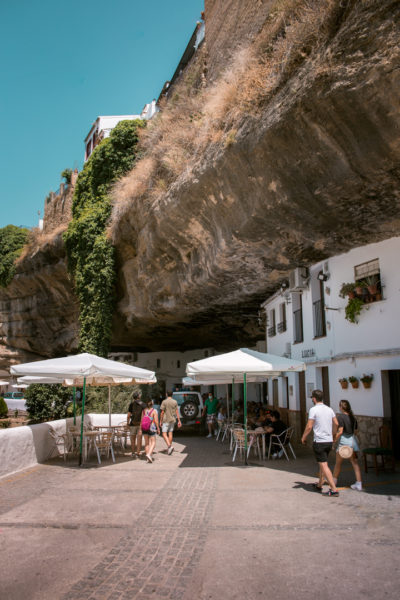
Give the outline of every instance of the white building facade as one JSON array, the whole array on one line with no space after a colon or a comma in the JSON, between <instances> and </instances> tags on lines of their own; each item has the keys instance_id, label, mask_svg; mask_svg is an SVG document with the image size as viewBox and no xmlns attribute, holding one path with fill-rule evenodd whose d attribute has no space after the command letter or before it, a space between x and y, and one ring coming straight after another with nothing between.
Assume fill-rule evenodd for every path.
<instances>
[{"instance_id":1,"label":"white building facade","mask_svg":"<svg viewBox=\"0 0 400 600\"><path fill-rule=\"evenodd\" d=\"M160 111L155 99L153 101L145 105L141 113L136 115L121 115L99 116L92 125L84 141L85 145L85 162L87 161L96 146L104 139L108 137L112 131L120 121L141 119L144 120L150 120Z\"/></svg>"},{"instance_id":2,"label":"white building facade","mask_svg":"<svg viewBox=\"0 0 400 600\"><path fill-rule=\"evenodd\" d=\"M156 372L159 391L162 394L169 390L173 391L183 388L182 380L186 375L186 365L191 362L219 354L212 348L205 348L185 351L165 351L141 353L131 352L110 352L108 356L110 359L119 361L143 368L151 370ZM228 386L224 384L212 386L206 385L192 386L189 388L202 393L207 393L211 390L216 397L227 400L231 402L233 393L235 401L243 400L243 384L235 384L232 391L232 385ZM263 386L255 383L249 383L247 386L247 395L248 401L263 402ZM265 351L265 343L260 341L254 349L261 351Z\"/></svg>"},{"instance_id":3,"label":"white building facade","mask_svg":"<svg viewBox=\"0 0 400 600\"><path fill-rule=\"evenodd\" d=\"M277 378L268 382L268 402L288 412L288 421L296 426L298 436L306 423L313 388L322 389L327 403L337 412L340 399L348 399L358 420L362 446L378 445L379 426L386 422L391 424L394 447L400 437L400 325L399 311L400 299L400 271L398 264L400 253L400 236L381 242L360 247L315 264L308 269L298 268L290 274L289 281L283 283L281 289L262 304L267 320L266 336L268 352L307 362L307 371ZM357 295L361 308L355 324L346 319L346 307L350 297L341 298L339 294L343 283L354 283L355 288L358 281ZM365 375L373 375L371 387L365 388L361 378ZM347 379L348 388L343 389L339 379ZM356 378L355 389L348 380L350 376ZM367 288L367 283L374 283L375 287Z\"/></svg>"}]
</instances>

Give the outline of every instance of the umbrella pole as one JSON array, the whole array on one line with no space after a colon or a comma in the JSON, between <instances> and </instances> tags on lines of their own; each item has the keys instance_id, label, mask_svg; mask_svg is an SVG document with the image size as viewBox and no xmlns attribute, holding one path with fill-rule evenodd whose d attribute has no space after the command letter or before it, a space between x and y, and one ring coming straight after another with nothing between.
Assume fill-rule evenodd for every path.
<instances>
[{"instance_id":1,"label":"umbrella pole","mask_svg":"<svg viewBox=\"0 0 400 600\"><path fill-rule=\"evenodd\" d=\"M74 427L76 424L76 388L74 385L73 390L73 419Z\"/></svg>"},{"instance_id":2,"label":"umbrella pole","mask_svg":"<svg viewBox=\"0 0 400 600\"><path fill-rule=\"evenodd\" d=\"M234 377L232 377L232 422L233 424L234 407L234 394L235 396L234 387Z\"/></svg>"},{"instance_id":3,"label":"umbrella pole","mask_svg":"<svg viewBox=\"0 0 400 600\"><path fill-rule=\"evenodd\" d=\"M229 420L229 386L230 385L226 384L226 400L227 416L227 420Z\"/></svg>"},{"instance_id":4,"label":"umbrella pole","mask_svg":"<svg viewBox=\"0 0 400 600\"><path fill-rule=\"evenodd\" d=\"M109 417L109 427L111 427L111 385L109 385L108 388L108 399Z\"/></svg>"},{"instance_id":5,"label":"umbrella pole","mask_svg":"<svg viewBox=\"0 0 400 600\"><path fill-rule=\"evenodd\" d=\"M244 420L245 440L245 465L248 465L247 454L247 388L246 373L244 373Z\"/></svg>"},{"instance_id":6,"label":"umbrella pole","mask_svg":"<svg viewBox=\"0 0 400 600\"><path fill-rule=\"evenodd\" d=\"M82 404L81 425L80 447L79 462L79 466L83 465L82 464L82 448L83 436L84 416L85 401L86 383L86 377L84 377L83 386Z\"/></svg>"}]
</instances>

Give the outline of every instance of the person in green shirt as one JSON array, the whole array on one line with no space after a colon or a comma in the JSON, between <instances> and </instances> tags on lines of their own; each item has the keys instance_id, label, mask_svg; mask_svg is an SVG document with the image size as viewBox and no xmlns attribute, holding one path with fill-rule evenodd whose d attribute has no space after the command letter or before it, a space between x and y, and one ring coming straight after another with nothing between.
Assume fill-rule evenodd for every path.
<instances>
[{"instance_id":1,"label":"person in green shirt","mask_svg":"<svg viewBox=\"0 0 400 600\"><path fill-rule=\"evenodd\" d=\"M215 426L217 419L217 414L219 402L217 398L214 398L212 393L210 392L205 402L203 412L203 416L207 415L206 416L206 420L208 428L209 433L206 438L212 438L213 434L217 435L217 430Z\"/></svg>"}]
</instances>

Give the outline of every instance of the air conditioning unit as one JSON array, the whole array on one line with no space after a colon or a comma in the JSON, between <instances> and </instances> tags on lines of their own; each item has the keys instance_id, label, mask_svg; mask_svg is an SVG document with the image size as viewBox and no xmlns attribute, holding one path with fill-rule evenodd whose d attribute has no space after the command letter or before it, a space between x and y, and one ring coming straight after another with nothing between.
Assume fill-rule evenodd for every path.
<instances>
[{"instance_id":1,"label":"air conditioning unit","mask_svg":"<svg viewBox=\"0 0 400 600\"><path fill-rule=\"evenodd\" d=\"M289 275L289 289L292 291L307 289L309 280L308 271L307 267L300 267L293 270Z\"/></svg>"}]
</instances>

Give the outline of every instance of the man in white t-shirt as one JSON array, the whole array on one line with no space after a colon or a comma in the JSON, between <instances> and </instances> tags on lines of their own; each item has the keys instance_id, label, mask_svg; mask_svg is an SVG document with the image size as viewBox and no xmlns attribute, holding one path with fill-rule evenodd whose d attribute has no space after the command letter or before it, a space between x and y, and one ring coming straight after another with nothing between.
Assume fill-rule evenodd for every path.
<instances>
[{"instance_id":1,"label":"man in white t-shirt","mask_svg":"<svg viewBox=\"0 0 400 600\"><path fill-rule=\"evenodd\" d=\"M323 404L323 392L315 389L312 393L312 401L314 406L309 410L309 418L301 440L302 444L306 444L306 440L312 429L314 433L313 450L320 468L319 482L313 485L317 491L322 492L322 483L324 478L328 481L330 488L324 495L331 496L339 496L331 471L328 465L328 456L333 444L333 438L338 427L338 422L334 411L329 407Z\"/></svg>"}]
</instances>

